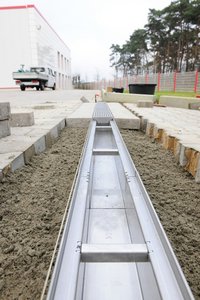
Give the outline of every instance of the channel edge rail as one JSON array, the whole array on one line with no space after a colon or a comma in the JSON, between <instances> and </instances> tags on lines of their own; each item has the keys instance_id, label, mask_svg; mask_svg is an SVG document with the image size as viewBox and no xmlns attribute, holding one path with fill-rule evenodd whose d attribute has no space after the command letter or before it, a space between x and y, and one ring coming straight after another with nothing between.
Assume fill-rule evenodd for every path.
<instances>
[{"instance_id":1,"label":"channel edge rail","mask_svg":"<svg viewBox=\"0 0 200 300\"><path fill-rule=\"evenodd\" d=\"M99 102L95 106L93 117L88 130L88 135L73 191L69 212L64 228L53 272L46 296L46 300L116 300L127 299L164 300L194 299L190 289L180 267L139 175L134 165L107 104Z\"/></svg>"}]
</instances>

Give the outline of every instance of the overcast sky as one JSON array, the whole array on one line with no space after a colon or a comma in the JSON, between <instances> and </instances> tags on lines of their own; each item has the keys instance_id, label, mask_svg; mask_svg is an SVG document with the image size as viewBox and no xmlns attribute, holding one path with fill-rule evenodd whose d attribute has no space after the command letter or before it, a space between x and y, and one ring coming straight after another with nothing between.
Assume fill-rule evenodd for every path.
<instances>
[{"instance_id":1,"label":"overcast sky","mask_svg":"<svg viewBox=\"0 0 200 300\"><path fill-rule=\"evenodd\" d=\"M171 0L100 0L37 0L33 1L13 0L0 0L0 6L15 5L34 4L71 50L72 66L72 70L73 74L80 73L83 80L95 80L98 74L102 78L112 78L114 72L109 66L110 45L114 44L119 44L121 45L127 41L134 30L144 27L147 22L148 13L150 8L161 9L169 5Z\"/></svg>"}]
</instances>

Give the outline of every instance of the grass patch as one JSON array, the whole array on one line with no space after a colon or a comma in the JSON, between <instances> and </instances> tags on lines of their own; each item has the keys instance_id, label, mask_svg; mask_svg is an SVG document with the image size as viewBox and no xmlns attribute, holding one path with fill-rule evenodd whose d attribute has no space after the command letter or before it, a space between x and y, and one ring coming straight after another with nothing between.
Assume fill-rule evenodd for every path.
<instances>
[{"instance_id":1,"label":"grass patch","mask_svg":"<svg viewBox=\"0 0 200 300\"><path fill-rule=\"evenodd\" d=\"M168 96L186 97L196 97L197 94L194 92L181 92L165 91L161 91L159 92L155 92L155 94L158 101L161 95L162 97L163 95Z\"/></svg>"}]
</instances>

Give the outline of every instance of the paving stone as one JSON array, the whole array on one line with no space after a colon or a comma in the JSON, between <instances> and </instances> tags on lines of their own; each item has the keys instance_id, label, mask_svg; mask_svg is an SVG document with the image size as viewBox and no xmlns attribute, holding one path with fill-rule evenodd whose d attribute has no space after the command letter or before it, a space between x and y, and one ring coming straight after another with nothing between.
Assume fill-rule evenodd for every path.
<instances>
[{"instance_id":1,"label":"paving stone","mask_svg":"<svg viewBox=\"0 0 200 300\"><path fill-rule=\"evenodd\" d=\"M0 139L4 137L9 136L11 133L10 127L9 120L4 120L0 121Z\"/></svg>"},{"instance_id":2,"label":"paving stone","mask_svg":"<svg viewBox=\"0 0 200 300\"><path fill-rule=\"evenodd\" d=\"M13 172L17 169L23 167L25 162L24 161L24 157L23 152L16 152L12 151L14 152L9 152L2 154L0 154L0 168L4 176L5 175L9 173L9 172Z\"/></svg>"},{"instance_id":3,"label":"paving stone","mask_svg":"<svg viewBox=\"0 0 200 300\"><path fill-rule=\"evenodd\" d=\"M80 107L66 118L66 122L68 127L82 127L82 128L86 127L86 128L88 127L92 117L95 105L95 103L83 103Z\"/></svg>"},{"instance_id":4,"label":"paving stone","mask_svg":"<svg viewBox=\"0 0 200 300\"><path fill-rule=\"evenodd\" d=\"M108 103L108 105L112 113L119 128L128 129L140 129L140 119L134 115L127 109L119 103Z\"/></svg>"},{"instance_id":5,"label":"paving stone","mask_svg":"<svg viewBox=\"0 0 200 300\"><path fill-rule=\"evenodd\" d=\"M29 163L34 155L36 154L34 145L32 145L24 151L24 158L25 164Z\"/></svg>"},{"instance_id":6,"label":"paving stone","mask_svg":"<svg viewBox=\"0 0 200 300\"><path fill-rule=\"evenodd\" d=\"M0 140L0 154L11 153L12 153L14 149L14 152L23 152L32 145L36 138L33 139L33 138L26 136L8 136L10 137L6 137Z\"/></svg>"},{"instance_id":7,"label":"paving stone","mask_svg":"<svg viewBox=\"0 0 200 300\"><path fill-rule=\"evenodd\" d=\"M121 93L115 93L107 92L103 91L102 94L102 100L106 102L126 103L136 103L140 100L149 100L153 102L154 102L155 98L155 96L153 95L137 94Z\"/></svg>"},{"instance_id":8,"label":"paving stone","mask_svg":"<svg viewBox=\"0 0 200 300\"><path fill-rule=\"evenodd\" d=\"M45 136L43 136L37 140L34 144L35 152L37 154L44 152L46 149L46 147Z\"/></svg>"},{"instance_id":9,"label":"paving stone","mask_svg":"<svg viewBox=\"0 0 200 300\"><path fill-rule=\"evenodd\" d=\"M32 112L19 112L17 113L11 113L10 126L13 127L17 127L30 126L34 125L35 121L34 120L34 113Z\"/></svg>"},{"instance_id":10,"label":"paving stone","mask_svg":"<svg viewBox=\"0 0 200 300\"><path fill-rule=\"evenodd\" d=\"M11 165L11 171L13 172L18 169L22 168L25 164L24 157L23 153L20 154L16 157L14 158L16 159L12 160Z\"/></svg>"},{"instance_id":11,"label":"paving stone","mask_svg":"<svg viewBox=\"0 0 200 300\"><path fill-rule=\"evenodd\" d=\"M3 177L3 172L0 168L0 183L2 181Z\"/></svg>"},{"instance_id":12,"label":"paving stone","mask_svg":"<svg viewBox=\"0 0 200 300\"><path fill-rule=\"evenodd\" d=\"M0 121L7 120L11 119L10 118L10 103L8 102L1 102L0 105Z\"/></svg>"},{"instance_id":13,"label":"paving stone","mask_svg":"<svg viewBox=\"0 0 200 300\"><path fill-rule=\"evenodd\" d=\"M189 103L189 109L198 110L200 110L200 100L199 103Z\"/></svg>"},{"instance_id":14,"label":"paving stone","mask_svg":"<svg viewBox=\"0 0 200 300\"><path fill-rule=\"evenodd\" d=\"M195 103L199 104L200 103L199 99L191 97L186 97L168 96L160 96L159 103L163 105L165 105L170 107L183 108L188 109L190 104L194 104Z\"/></svg>"},{"instance_id":15,"label":"paving stone","mask_svg":"<svg viewBox=\"0 0 200 300\"><path fill-rule=\"evenodd\" d=\"M137 103L137 107L141 107L152 108L153 106L153 101L147 100L138 100Z\"/></svg>"}]
</instances>

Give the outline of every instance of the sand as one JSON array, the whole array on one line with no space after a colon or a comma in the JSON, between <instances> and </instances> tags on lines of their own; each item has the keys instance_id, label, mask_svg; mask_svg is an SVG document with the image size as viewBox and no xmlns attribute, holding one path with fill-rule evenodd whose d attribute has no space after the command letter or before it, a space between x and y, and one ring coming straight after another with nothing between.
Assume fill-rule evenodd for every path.
<instances>
[{"instance_id":1,"label":"sand","mask_svg":"<svg viewBox=\"0 0 200 300\"><path fill-rule=\"evenodd\" d=\"M6 178L0 185L0 299L14 299L18 300L33 299L40 299L40 297L52 254L71 187L85 138L86 130L74 129L65 129L62 133L57 143L50 149L39 156L35 156L29 165Z\"/></svg>"},{"instance_id":2,"label":"sand","mask_svg":"<svg viewBox=\"0 0 200 300\"><path fill-rule=\"evenodd\" d=\"M0 183L0 299L17 300L32 299L36 300L40 297L61 222L84 141L86 132L82 129L74 129L66 128L62 133L57 143L50 149L39 156L35 156L29 165L4 179L3 183ZM200 272L199 268L200 264L200 187L189 174L183 171L176 163L172 155L167 151L140 132L123 129L122 134L133 159L140 173L155 208L173 247L196 299L200 299Z\"/></svg>"},{"instance_id":3,"label":"sand","mask_svg":"<svg viewBox=\"0 0 200 300\"><path fill-rule=\"evenodd\" d=\"M156 143L141 132L124 130L122 135L133 160L138 170L147 190L156 211L168 237L181 266L188 282L196 299L200 299L200 213L200 184L195 183L194 178L181 167L177 165L174 156L168 151L162 148L160 144Z\"/></svg>"}]
</instances>

